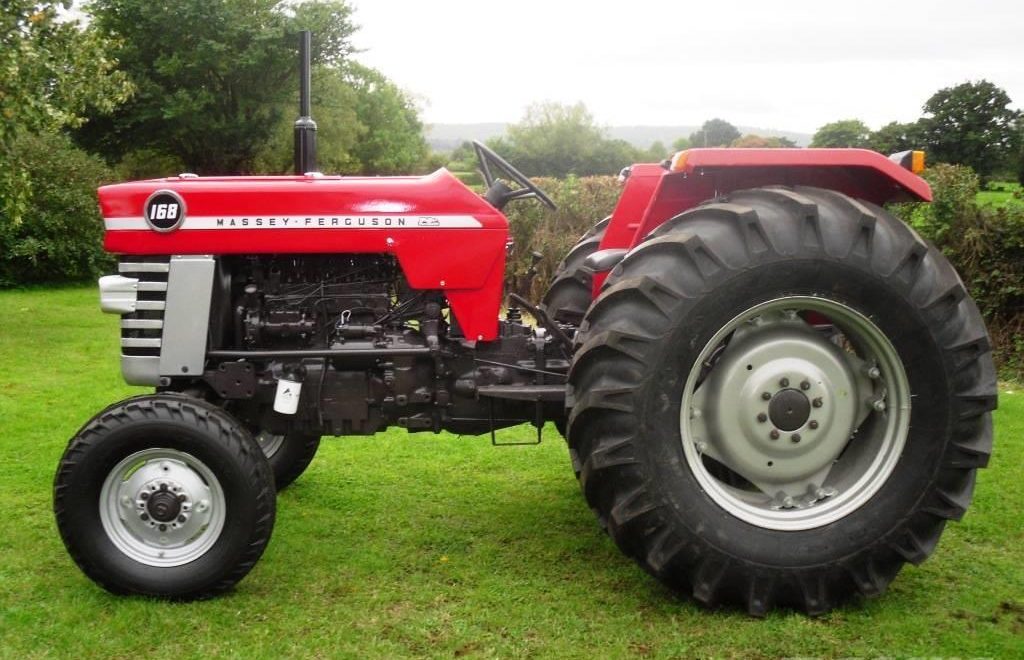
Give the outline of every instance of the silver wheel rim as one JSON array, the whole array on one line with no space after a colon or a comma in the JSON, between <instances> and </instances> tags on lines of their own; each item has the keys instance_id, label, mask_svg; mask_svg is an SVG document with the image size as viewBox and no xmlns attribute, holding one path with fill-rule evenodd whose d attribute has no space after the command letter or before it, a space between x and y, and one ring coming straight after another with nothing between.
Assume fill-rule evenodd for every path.
<instances>
[{"instance_id":1,"label":"silver wheel rim","mask_svg":"<svg viewBox=\"0 0 1024 660\"><path fill-rule=\"evenodd\" d=\"M226 501L223 489L211 469L191 455L174 449L153 448L134 453L117 464L108 474L102 486L100 496L100 518L105 533L118 550L134 560L150 566L165 567L179 566L200 558L214 545L223 530L226 514Z\"/></svg>"},{"instance_id":2,"label":"silver wheel rim","mask_svg":"<svg viewBox=\"0 0 1024 660\"><path fill-rule=\"evenodd\" d=\"M268 459L275 455L281 448L285 439L285 435L274 435L267 431L261 431L254 437L264 454Z\"/></svg>"},{"instance_id":3,"label":"silver wheel rim","mask_svg":"<svg viewBox=\"0 0 1024 660\"><path fill-rule=\"evenodd\" d=\"M732 319L706 345L688 375L683 394L680 421L682 443L687 464L706 493L729 514L762 528L792 531L819 527L843 518L865 504L889 478L903 450L908 432L911 406L908 380L900 358L888 338L869 318L842 303L818 297L790 296L758 304Z\"/></svg>"}]
</instances>

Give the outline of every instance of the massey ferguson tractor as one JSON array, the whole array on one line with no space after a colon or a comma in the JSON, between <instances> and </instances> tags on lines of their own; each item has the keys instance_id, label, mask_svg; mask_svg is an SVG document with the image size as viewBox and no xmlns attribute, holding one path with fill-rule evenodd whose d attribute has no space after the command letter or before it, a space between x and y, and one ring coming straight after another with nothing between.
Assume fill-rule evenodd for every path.
<instances>
[{"instance_id":1,"label":"massey ferguson tractor","mask_svg":"<svg viewBox=\"0 0 1024 660\"><path fill-rule=\"evenodd\" d=\"M118 273L99 279L101 308L121 317L121 366L126 382L155 389L104 408L73 436L59 464L53 493L57 525L68 551L86 575L111 592L179 599L205 598L229 589L251 570L269 542L275 518L275 494L304 472L324 436L368 435L396 426L415 432L481 434L512 425L554 423L564 436L583 495L614 543L658 580L703 604L739 606L757 616L779 606L820 614L853 597L880 595L906 562L919 563L932 554L947 521L962 518L991 449L996 383L987 330L961 279L940 252L883 208L890 201L930 201L920 151L889 157L858 149L690 149L665 162L628 167L617 207L566 255L549 290L538 304L502 293L509 234L504 207L530 199L555 206L531 180L481 143L474 145L487 190L480 195L445 170L415 177L339 177L315 172L315 124L310 118L307 63L296 129L296 176L200 177L188 174L100 188L106 250L119 256Z\"/></svg>"}]
</instances>

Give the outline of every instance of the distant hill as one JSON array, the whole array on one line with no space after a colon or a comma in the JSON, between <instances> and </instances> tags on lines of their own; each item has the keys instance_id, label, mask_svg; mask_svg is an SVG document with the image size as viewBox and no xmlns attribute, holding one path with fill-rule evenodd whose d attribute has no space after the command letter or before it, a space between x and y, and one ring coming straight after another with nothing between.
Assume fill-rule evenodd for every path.
<instances>
[{"instance_id":1,"label":"distant hill","mask_svg":"<svg viewBox=\"0 0 1024 660\"><path fill-rule=\"evenodd\" d=\"M426 130L428 143L434 151L445 152L453 150L463 142L469 140L485 140L503 135L508 124L495 122L451 124L437 124L429 125ZM607 126L607 133L613 138L625 140L637 148L646 149L655 141L660 141L667 146L680 137L686 137L698 130L700 126ZM811 134L755 127L737 126L742 134L755 134L767 137L785 137L795 141L798 146L805 146L810 143Z\"/></svg>"}]
</instances>

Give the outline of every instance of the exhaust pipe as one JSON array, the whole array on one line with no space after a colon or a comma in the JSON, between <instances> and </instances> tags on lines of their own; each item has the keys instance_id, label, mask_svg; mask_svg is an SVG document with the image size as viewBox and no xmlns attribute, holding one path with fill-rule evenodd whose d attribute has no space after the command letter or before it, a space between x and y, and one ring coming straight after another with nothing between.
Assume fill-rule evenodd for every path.
<instances>
[{"instance_id":1,"label":"exhaust pipe","mask_svg":"<svg viewBox=\"0 0 1024 660\"><path fill-rule=\"evenodd\" d=\"M311 31L306 30L299 32L300 114L294 125L294 171L297 176L317 171L316 158L316 137L317 125L311 117L310 100L311 66L310 61Z\"/></svg>"}]
</instances>

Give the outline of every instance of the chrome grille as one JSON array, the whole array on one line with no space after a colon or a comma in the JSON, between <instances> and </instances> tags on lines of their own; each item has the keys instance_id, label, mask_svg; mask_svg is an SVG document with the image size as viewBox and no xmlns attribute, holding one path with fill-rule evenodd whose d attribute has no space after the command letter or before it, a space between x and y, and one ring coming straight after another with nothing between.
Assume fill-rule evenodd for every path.
<instances>
[{"instance_id":1,"label":"chrome grille","mask_svg":"<svg viewBox=\"0 0 1024 660\"><path fill-rule=\"evenodd\" d=\"M118 267L119 273L124 276L138 279L136 311L121 316L121 350L123 356L149 356L158 357L160 353L166 303L169 263L169 256L145 257L121 257Z\"/></svg>"}]
</instances>

